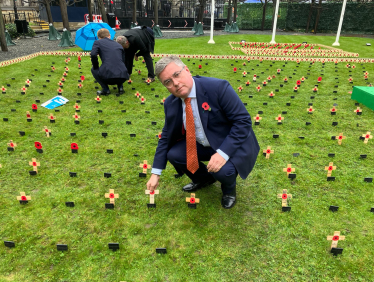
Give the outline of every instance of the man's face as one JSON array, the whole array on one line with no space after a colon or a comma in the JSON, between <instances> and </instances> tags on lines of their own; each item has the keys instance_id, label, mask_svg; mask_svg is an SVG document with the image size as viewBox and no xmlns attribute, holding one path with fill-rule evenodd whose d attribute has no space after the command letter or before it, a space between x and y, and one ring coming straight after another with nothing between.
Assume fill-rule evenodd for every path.
<instances>
[{"instance_id":1,"label":"man's face","mask_svg":"<svg viewBox=\"0 0 374 282\"><path fill-rule=\"evenodd\" d=\"M130 45L129 41L128 40L125 45L123 45L124 50L125 49L128 49Z\"/></svg>"},{"instance_id":2,"label":"man's face","mask_svg":"<svg viewBox=\"0 0 374 282\"><path fill-rule=\"evenodd\" d=\"M160 81L165 85L170 80L170 89L169 86L167 88L170 93L177 97L183 98L187 98L193 86L193 81L192 76L187 67L188 66L180 67L173 62L168 65L165 68L160 74L159 77Z\"/></svg>"}]
</instances>

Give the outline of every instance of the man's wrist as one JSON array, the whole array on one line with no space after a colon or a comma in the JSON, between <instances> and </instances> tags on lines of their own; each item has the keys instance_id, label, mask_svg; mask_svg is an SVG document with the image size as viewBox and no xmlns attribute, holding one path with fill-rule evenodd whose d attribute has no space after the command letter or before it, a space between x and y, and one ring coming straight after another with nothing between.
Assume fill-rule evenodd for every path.
<instances>
[{"instance_id":1,"label":"man's wrist","mask_svg":"<svg viewBox=\"0 0 374 282\"><path fill-rule=\"evenodd\" d=\"M217 149L216 152L227 161L228 161L230 157L225 153L223 151L219 149Z\"/></svg>"},{"instance_id":2,"label":"man's wrist","mask_svg":"<svg viewBox=\"0 0 374 282\"><path fill-rule=\"evenodd\" d=\"M154 168L152 168L151 173L159 176L162 174L162 169Z\"/></svg>"}]
</instances>

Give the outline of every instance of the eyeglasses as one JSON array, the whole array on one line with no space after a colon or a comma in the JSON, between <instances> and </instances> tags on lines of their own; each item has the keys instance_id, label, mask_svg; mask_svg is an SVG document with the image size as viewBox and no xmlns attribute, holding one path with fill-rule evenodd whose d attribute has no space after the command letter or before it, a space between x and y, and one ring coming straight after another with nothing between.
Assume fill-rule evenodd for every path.
<instances>
[{"instance_id":1,"label":"eyeglasses","mask_svg":"<svg viewBox=\"0 0 374 282\"><path fill-rule=\"evenodd\" d=\"M181 70L176 72L172 75L172 78L170 78L164 81L163 84L166 88L172 88L174 84L173 83L174 79L177 80L180 78L180 75L184 68L184 65Z\"/></svg>"}]
</instances>

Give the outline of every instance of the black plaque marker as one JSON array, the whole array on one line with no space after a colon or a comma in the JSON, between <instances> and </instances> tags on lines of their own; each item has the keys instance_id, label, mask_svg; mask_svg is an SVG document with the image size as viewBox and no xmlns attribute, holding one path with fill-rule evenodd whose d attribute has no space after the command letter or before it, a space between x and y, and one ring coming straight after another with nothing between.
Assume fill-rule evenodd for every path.
<instances>
[{"instance_id":1,"label":"black plaque marker","mask_svg":"<svg viewBox=\"0 0 374 282\"><path fill-rule=\"evenodd\" d=\"M328 157L335 157L335 153L330 153L329 152Z\"/></svg>"},{"instance_id":2,"label":"black plaque marker","mask_svg":"<svg viewBox=\"0 0 374 282\"><path fill-rule=\"evenodd\" d=\"M296 178L296 174L294 173L289 173L288 175L288 179L289 178L292 180Z\"/></svg>"},{"instance_id":3,"label":"black plaque marker","mask_svg":"<svg viewBox=\"0 0 374 282\"><path fill-rule=\"evenodd\" d=\"M329 208L329 210L333 212L337 212L339 208L338 206L334 206L330 205Z\"/></svg>"},{"instance_id":4,"label":"black plaque marker","mask_svg":"<svg viewBox=\"0 0 374 282\"><path fill-rule=\"evenodd\" d=\"M291 207L287 206L286 207L282 207L282 212L287 212L291 211Z\"/></svg>"},{"instance_id":5,"label":"black plaque marker","mask_svg":"<svg viewBox=\"0 0 374 282\"><path fill-rule=\"evenodd\" d=\"M167 249L165 248L156 248L156 253L161 254L166 254L167 253Z\"/></svg>"},{"instance_id":6,"label":"black plaque marker","mask_svg":"<svg viewBox=\"0 0 374 282\"><path fill-rule=\"evenodd\" d=\"M104 177L106 178L110 178L112 176L111 173L104 173Z\"/></svg>"},{"instance_id":7,"label":"black plaque marker","mask_svg":"<svg viewBox=\"0 0 374 282\"><path fill-rule=\"evenodd\" d=\"M69 176L72 177L77 177L77 173L75 172L69 172Z\"/></svg>"},{"instance_id":8,"label":"black plaque marker","mask_svg":"<svg viewBox=\"0 0 374 282\"><path fill-rule=\"evenodd\" d=\"M66 207L74 207L75 206L74 202L65 202Z\"/></svg>"},{"instance_id":9,"label":"black plaque marker","mask_svg":"<svg viewBox=\"0 0 374 282\"><path fill-rule=\"evenodd\" d=\"M15 243L12 241L4 241L4 245L9 248L14 248L15 247Z\"/></svg>"},{"instance_id":10,"label":"black plaque marker","mask_svg":"<svg viewBox=\"0 0 374 282\"><path fill-rule=\"evenodd\" d=\"M147 207L150 208L156 208L156 204L153 204L147 203Z\"/></svg>"},{"instance_id":11,"label":"black plaque marker","mask_svg":"<svg viewBox=\"0 0 374 282\"><path fill-rule=\"evenodd\" d=\"M56 247L57 245L57 250L60 251L67 251L68 249L68 245L64 244L57 244Z\"/></svg>"},{"instance_id":12,"label":"black plaque marker","mask_svg":"<svg viewBox=\"0 0 374 282\"><path fill-rule=\"evenodd\" d=\"M119 243L108 243L108 248L111 250L115 251L119 249Z\"/></svg>"},{"instance_id":13,"label":"black plaque marker","mask_svg":"<svg viewBox=\"0 0 374 282\"><path fill-rule=\"evenodd\" d=\"M373 182L373 178L371 177L367 177L363 179L365 180L363 181L370 183L371 183Z\"/></svg>"},{"instance_id":14,"label":"black plaque marker","mask_svg":"<svg viewBox=\"0 0 374 282\"><path fill-rule=\"evenodd\" d=\"M130 134L130 137L136 137L136 134Z\"/></svg>"},{"instance_id":15,"label":"black plaque marker","mask_svg":"<svg viewBox=\"0 0 374 282\"><path fill-rule=\"evenodd\" d=\"M126 121L127 126L128 125L131 125L131 121Z\"/></svg>"},{"instance_id":16,"label":"black plaque marker","mask_svg":"<svg viewBox=\"0 0 374 282\"><path fill-rule=\"evenodd\" d=\"M113 149L107 149L106 153L107 152L109 154L113 154Z\"/></svg>"},{"instance_id":17,"label":"black plaque marker","mask_svg":"<svg viewBox=\"0 0 374 282\"><path fill-rule=\"evenodd\" d=\"M335 177L330 177L332 176L328 177L327 176L327 181L335 181Z\"/></svg>"},{"instance_id":18,"label":"black plaque marker","mask_svg":"<svg viewBox=\"0 0 374 282\"><path fill-rule=\"evenodd\" d=\"M112 203L105 203L105 208L108 209L114 209L114 204Z\"/></svg>"},{"instance_id":19,"label":"black plaque marker","mask_svg":"<svg viewBox=\"0 0 374 282\"><path fill-rule=\"evenodd\" d=\"M339 255L337 254L342 254L343 250L343 248L331 248L331 253L335 256Z\"/></svg>"}]
</instances>

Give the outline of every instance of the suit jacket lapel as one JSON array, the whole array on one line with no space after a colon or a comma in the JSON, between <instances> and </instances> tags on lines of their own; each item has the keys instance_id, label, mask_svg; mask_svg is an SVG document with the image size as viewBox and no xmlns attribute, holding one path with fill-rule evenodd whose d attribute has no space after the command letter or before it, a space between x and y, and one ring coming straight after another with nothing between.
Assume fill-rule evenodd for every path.
<instances>
[{"instance_id":1,"label":"suit jacket lapel","mask_svg":"<svg viewBox=\"0 0 374 282\"><path fill-rule=\"evenodd\" d=\"M202 104L206 101L209 105L209 101L208 96L204 88L199 81L199 78L195 78L194 81L195 81L196 91L197 102L200 118L205 132L207 135L207 131L208 115L209 111L204 111L203 107L202 109Z\"/></svg>"}]
</instances>

